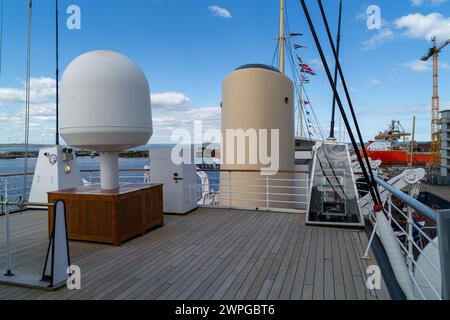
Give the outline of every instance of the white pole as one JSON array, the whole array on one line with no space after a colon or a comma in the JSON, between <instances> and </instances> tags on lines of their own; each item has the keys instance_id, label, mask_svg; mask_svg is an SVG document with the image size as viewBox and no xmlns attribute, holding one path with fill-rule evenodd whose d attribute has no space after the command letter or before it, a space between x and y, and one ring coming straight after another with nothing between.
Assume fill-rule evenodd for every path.
<instances>
[{"instance_id":1,"label":"white pole","mask_svg":"<svg viewBox=\"0 0 450 320\"><path fill-rule=\"evenodd\" d=\"M6 204L5 212L6 224L6 260L7 270L4 276L9 277L15 276L14 275L11 270L12 269L11 264L11 255L10 234L10 213L8 204ZM9 179L5 178L4 186L5 190L5 202L8 202L8 180Z\"/></svg>"},{"instance_id":2,"label":"white pole","mask_svg":"<svg viewBox=\"0 0 450 320\"><path fill-rule=\"evenodd\" d=\"M119 188L119 167L118 163L119 159L119 152L101 152L101 168L100 173L101 177L101 190L114 190Z\"/></svg>"},{"instance_id":3,"label":"white pole","mask_svg":"<svg viewBox=\"0 0 450 320\"><path fill-rule=\"evenodd\" d=\"M285 4L284 0L280 0L280 31L279 38L280 46L279 44L280 50L280 59L279 63L280 67L280 72L285 75Z\"/></svg>"},{"instance_id":4,"label":"white pole","mask_svg":"<svg viewBox=\"0 0 450 320\"><path fill-rule=\"evenodd\" d=\"M346 126L344 126L343 131L343 139L342 143L344 143L345 145L346 141L346 135L347 131L346 130Z\"/></svg>"},{"instance_id":5,"label":"white pole","mask_svg":"<svg viewBox=\"0 0 450 320\"><path fill-rule=\"evenodd\" d=\"M373 241L376 233L377 233L378 222L376 222L374 226L374 228L368 243L368 245L365 252L363 257L362 258L362 259L369 260L370 259L369 252Z\"/></svg>"}]
</instances>

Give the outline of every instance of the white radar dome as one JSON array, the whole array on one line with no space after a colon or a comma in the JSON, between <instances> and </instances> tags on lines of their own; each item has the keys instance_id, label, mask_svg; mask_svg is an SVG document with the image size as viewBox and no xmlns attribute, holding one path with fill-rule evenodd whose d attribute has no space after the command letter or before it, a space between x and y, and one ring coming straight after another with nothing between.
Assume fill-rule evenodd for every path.
<instances>
[{"instance_id":1,"label":"white radar dome","mask_svg":"<svg viewBox=\"0 0 450 320\"><path fill-rule=\"evenodd\" d=\"M132 61L123 55L110 51L93 51L84 54L75 59L66 69L61 82L61 105L60 132L65 141L71 146L88 148L100 152L113 152L147 144L153 133L150 88L146 77L142 70Z\"/></svg>"},{"instance_id":2,"label":"white radar dome","mask_svg":"<svg viewBox=\"0 0 450 320\"><path fill-rule=\"evenodd\" d=\"M61 103L60 132L66 143L74 147L87 148L101 153L101 189L110 190L119 188L118 169L118 156L120 151L134 147L147 144L153 133L150 89L146 77L140 68L128 58L120 54L109 51L92 51L84 54L75 59L65 70L61 83Z\"/></svg>"}]
</instances>

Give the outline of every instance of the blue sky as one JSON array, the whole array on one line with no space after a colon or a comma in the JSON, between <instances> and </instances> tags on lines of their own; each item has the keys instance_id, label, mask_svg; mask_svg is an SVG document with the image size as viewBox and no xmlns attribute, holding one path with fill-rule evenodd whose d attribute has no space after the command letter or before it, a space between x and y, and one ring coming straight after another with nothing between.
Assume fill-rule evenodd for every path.
<instances>
[{"instance_id":1,"label":"blue sky","mask_svg":"<svg viewBox=\"0 0 450 320\"><path fill-rule=\"evenodd\" d=\"M77 56L88 51L100 49L115 50L128 56L141 66L150 81L153 96L155 135L152 139L153 143L170 142L171 130L182 127L189 129L194 120L204 119L210 127L219 127L220 121L221 82L226 75L240 65L248 63L271 63L276 43L279 0L60 0L61 20L61 67L62 71ZM393 119L401 120L406 129L410 130L413 114L418 118L418 140L429 140L431 110L432 78L430 65L418 63L429 47L431 34L438 34L440 42L450 37L450 0L375 0L371 1L345 0L342 42L342 63L365 139L370 139ZM23 142L23 83L25 76L27 0L3 0L5 4L2 70L0 81L0 143ZM31 143L52 143L54 139L54 0L34 0L32 52L33 100L31 124ZM299 52L303 58L318 74L306 88L322 129L328 132L332 95L298 0L286 0L289 30L306 34L293 42L309 47ZM450 46L441 53L440 93L442 108L450 108ZM370 5L379 5L383 21L381 30L367 30L365 9ZM65 27L66 9L70 5L78 5L81 9L81 30L69 30ZM308 2L331 65L331 54L319 16L316 0ZM324 0L333 31L337 24L338 0Z\"/></svg>"}]
</instances>

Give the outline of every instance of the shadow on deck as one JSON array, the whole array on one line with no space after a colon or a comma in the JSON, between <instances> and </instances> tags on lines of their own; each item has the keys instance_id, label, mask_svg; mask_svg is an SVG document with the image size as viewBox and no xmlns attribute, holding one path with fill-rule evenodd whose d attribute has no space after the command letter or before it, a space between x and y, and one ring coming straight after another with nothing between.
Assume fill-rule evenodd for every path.
<instances>
[{"instance_id":1,"label":"shadow on deck","mask_svg":"<svg viewBox=\"0 0 450 320\"><path fill-rule=\"evenodd\" d=\"M369 261L361 259L367 243L366 233L358 231L321 228L304 226L304 215L295 214L215 209L200 209L187 216L166 216L166 225L119 247L70 241L71 262L82 269L82 289L74 292L64 288L55 292L50 292L0 285L0 299L251 299L295 299L351 299L390 299L383 280L382 290L374 291L366 289L366 270L369 264L377 264L372 253ZM13 257L13 271L17 273L21 271L41 273L48 243L47 232L47 212L30 211L23 215L11 216ZM5 263L5 246L4 217L0 217L0 262L3 269Z\"/></svg>"}]
</instances>

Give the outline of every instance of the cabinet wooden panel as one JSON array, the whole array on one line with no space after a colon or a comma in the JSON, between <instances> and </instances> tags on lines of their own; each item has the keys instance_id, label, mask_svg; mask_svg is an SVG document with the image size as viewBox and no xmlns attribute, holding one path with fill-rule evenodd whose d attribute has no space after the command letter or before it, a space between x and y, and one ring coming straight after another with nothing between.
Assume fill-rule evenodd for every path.
<instances>
[{"instance_id":1,"label":"cabinet wooden panel","mask_svg":"<svg viewBox=\"0 0 450 320\"><path fill-rule=\"evenodd\" d=\"M130 239L143 234L158 226L162 226L164 222L163 211L163 194L162 185L127 184L116 191L101 191L98 186L88 186L49 193L48 199L51 204L59 200L64 200L66 207L69 240L87 241L112 244L117 246ZM53 208L49 208L49 235L53 226Z\"/></svg>"}]
</instances>

